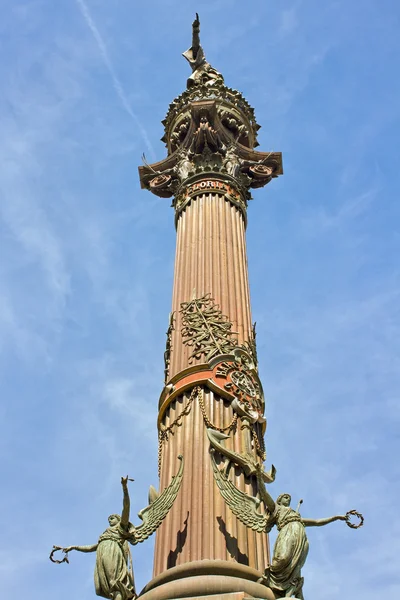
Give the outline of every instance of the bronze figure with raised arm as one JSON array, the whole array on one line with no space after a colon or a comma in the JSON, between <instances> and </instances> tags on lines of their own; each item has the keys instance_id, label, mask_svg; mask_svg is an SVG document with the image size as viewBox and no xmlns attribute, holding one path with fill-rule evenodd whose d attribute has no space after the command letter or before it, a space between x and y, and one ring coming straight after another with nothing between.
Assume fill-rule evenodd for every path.
<instances>
[{"instance_id":1,"label":"bronze figure with raised arm","mask_svg":"<svg viewBox=\"0 0 400 600\"><path fill-rule=\"evenodd\" d=\"M200 43L200 22L198 13L196 13L196 17L192 25L192 46L182 54L189 63L192 69L192 74L187 81L188 88L197 83L206 83L218 80L223 83L223 76L207 62L205 56L204 51Z\"/></svg>"},{"instance_id":2,"label":"bronze figure with raised arm","mask_svg":"<svg viewBox=\"0 0 400 600\"><path fill-rule=\"evenodd\" d=\"M108 519L110 525L99 538L97 544L80 546L69 546L63 549L64 554L74 550L85 553L96 552L96 561L94 577L96 595L115 600L130 600L136 596L128 542L135 543L135 527L129 522L130 510L130 499L127 485L128 477L120 477L123 491L123 507L121 515L115 514L110 515Z\"/></svg>"},{"instance_id":3,"label":"bronze figure with raised arm","mask_svg":"<svg viewBox=\"0 0 400 600\"><path fill-rule=\"evenodd\" d=\"M55 563L68 562L68 553L74 550L85 553L96 552L96 562L94 575L95 589L97 595L111 600L130 600L136 597L131 557L129 543L135 545L145 540L157 529L174 503L181 485L183 474L183 457L179 454L180 465L177 474L173 476L170 484L159 495L151 486L149 497L150 504L139 512L138 516L144 522L136 528L130 521L130 499L128 489L128 477L122 477L121 482L123 493L123 505L121 515L113 514L108 517L109 526L101 535L96 544L83 546L73 545L66 547L54 546L49 558ZM54 552L61 550L66 554L63 560L53 559Z\"/></svg>"}]
</instances>

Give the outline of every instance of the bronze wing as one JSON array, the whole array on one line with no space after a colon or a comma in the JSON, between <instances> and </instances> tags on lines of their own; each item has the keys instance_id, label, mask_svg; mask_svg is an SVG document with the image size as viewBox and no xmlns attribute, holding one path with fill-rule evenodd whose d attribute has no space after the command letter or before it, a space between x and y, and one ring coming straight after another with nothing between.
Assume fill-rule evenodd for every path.
<instances>
[{"instance_id":1,"label":"bronze wing","mask_svg":"<svg viewBox=\"0 0 400 600\"><path fill-rule=\"evenodd\" d=\"M181 462L177 474L173 476L171 482L155 500L145 508L138 513L139 518L144 522L141 525L135 528L132 537L129 541L134 545L147 539L159 526L170 510L176 498L180 488L183 476L184 460L182 454L177 457Z\"/></svg>"},{"instance_id":2,"label":"bronze wing","mask_svg":"<svg viewBox=\"0 0 400 600\"><path fill-rule=\"evenodd\" d=\"M208 428L207 433L208 438L212 447L224 456L229 458L232 462L242 467L244 473L248 476L257 474L258 463L255 459L228 449L224 445L224 441L230 437L214 429ZM275 479L276 470L273 464L268 472L262 470L261 475L264 482L269 483L273 482Z\"/></svg>"},{"instance_id":3,"label":"bronze wing","mask_svg":"<svg viewBox=\"0 0 400 600\"><path fill-rule=\"evenodd\" d=\"M258 532L265 532L268 524L268 513L264 514L260 514L257 510L260 504L260 500L248 495L237 488L228 478L224 471L219 469L214 457L214 451L210 452L214 478L222 496L231 510L243 524Z\"/></svg>"}]
</instances>

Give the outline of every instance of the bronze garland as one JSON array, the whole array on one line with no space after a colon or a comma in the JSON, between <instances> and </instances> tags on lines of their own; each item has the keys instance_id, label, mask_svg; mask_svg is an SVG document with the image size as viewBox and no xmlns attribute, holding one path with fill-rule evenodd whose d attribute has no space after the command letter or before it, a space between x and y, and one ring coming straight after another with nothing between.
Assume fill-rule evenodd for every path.
<instances>
[{"instance_id":1,"label":"bronze garland","mask_svg":"<svg viewBox=\"0 0 400 600\"><path fill-rule=\"evenodd\" d=\"M264 441L262 435L261 438L261 443L259 437L260 436L258 436L254 426L251 429L251 433L256 451L260 457L264 462L266 459L266 453Z\"/></svg>"},{"instance_id":2,"label":"bronze garland","mask_svg":"<svg viewBox=\"0 0 400 600\"><path fill-rule=\"evenodd\" d=\"M346 523L350 528L357 529L363 526L364 520L364 519L363 515L355 510L351 510L346 513ZM350 516L355 516L359 519L359 523L356 524L351 522L350 518L352 517Z\"/></svg>"},{"instance_id":3,"label":"bronze garland","mask_svg":"<svg viewBox=\"0 0 400 600\"><path fill-rule=\"evenodd\" d=\"M168 441L169 435L173 432L173 428L182 426L182 418L190 413L191 406L195 398L197 398L202 414L204 422L206 426L222 433L227 432L229 433L235 429L238 421L238 414L235 412L231 422L227 427L221 428L214 424L208 417L204 403L203 393L203 389L198 386L194 387L184 408L175 420L166 427L160 425L158 440L158 475L160 476L161 471L162 453L162 448L164 441Z\"/></svg>"},{"instance_id":4,"label":"bronze garland","mask_svg":"<svg viewBox=\"0 0 400 600\"><path fill-rule=\"evenodd\" d=\"M212 423L207 415L204 403L203 393L203 389L198 388L199 391L197 396L204 421L207 427L211 428L218 431L222 433L226 432L230 433L236 426L239 414L235 413L231 422L227 427L221 428Z\"/></svg>"},{"instance_id":5,"label":"bronze garland","mask_svg":"<svg viewBox=\"0 0 400 600\"><path fill-rule=\"evenodd\" d=\"M158 455L158 472L159 478L161 471L162 449L163 442L168 440L169 435L174 427L178 427L182 426L182 418L190 413L192 403L195 397L197 388L195 387L192 391L190 396L183 410L178 416L169 426L165 427L160 424L159 434Z\"/></svg>"}]
</instances>

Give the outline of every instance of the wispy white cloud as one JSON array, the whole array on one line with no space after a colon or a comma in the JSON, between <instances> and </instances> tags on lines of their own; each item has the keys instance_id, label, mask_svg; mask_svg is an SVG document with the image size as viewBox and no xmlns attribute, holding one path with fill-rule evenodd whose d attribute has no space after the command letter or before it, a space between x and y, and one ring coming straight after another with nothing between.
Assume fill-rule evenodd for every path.
<instances>
[{"instance_id":1,"label":"wispy white cloud","mask_svg":"<svg viewBox=\"0 0 400 600\"><path fill-rule=\"evenodd\" d=\"M47 212L46 205L39 190L38 181L42 174L39 148L49 122L42 121L43 128L38 134L32 122L26 122L24 132L21 124L10 118L2 120L3 130L3 143L0 152L1 165L0 172L0 225L2 233L4 255L8 259L3 261L0 273L0 286L3 290L0 319L3 344L5 339L12 340L18 355L26 359L39 354L42 358L46 347L44 332L59 326L58 320L63 312L70 290L70 276L62 241L57 230ZM14 274L28 270L36 275L29 280L29 290L21 288ZM46 308L46 323L41 319L44 303ZM18 103L14 101L14 108L18 110Z\"/></svg>"},{"instance_id":2,"label":"wispy white cloud","mask_svg":"<svg viewBox=\"0 0 400 600\"><path fill-rule=\"evenodd\" d=\"M103 61L111 77L115 91L120 99L121 103L125 110L135 122L152 157L155 161L155 154L153 146L146 131L137 115L133 111L131 107L125 91L117 74L108 52L107 47L92 17L88 7L84 0L76 0L79 8L96 42Z\"/></svg>"},{"instance_id":3,"label":"wispy white cloud","mask_svg":"<svg viewBox=\"0 0 400 600\"><path fill-rule=\"evenodd\" d=\"M301 224L305 231L309 234L317 236L326 234L326 231L332 229L341 229L344 225L348 225L368 210L370 209L379 192L378 187L371 187L371 188L347 200L342 201L340 205L331 208L331 214L328 213L329 208L325 205L321 205L317 208L313 207L313 210L307 215L302 216L301 220Z\"/></svg>"},{"instance_id":4,"label":"wispy white cloud","mask_svg":"<svg viewBox=\"0 0 400 600\"><path fill-rule=\"evenodd\" d=\"M154 444L155 434L156 412L156 404L153 399L149 398L149 394L144 394L146 386L145 381L141 382L136 379L124 377L120 377L106 380L102 386L102 394L105 401L110 408L131 419L133 424L140 430L142 436L147 439ZM147 409L143 410L144 406Z\"/></svg>"}]
</instances>

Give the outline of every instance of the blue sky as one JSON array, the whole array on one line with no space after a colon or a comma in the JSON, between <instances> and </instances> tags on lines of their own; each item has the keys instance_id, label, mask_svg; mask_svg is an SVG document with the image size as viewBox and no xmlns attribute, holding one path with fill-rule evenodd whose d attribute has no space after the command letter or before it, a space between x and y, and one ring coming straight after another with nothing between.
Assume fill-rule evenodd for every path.
<instances>
[{"instance_id":1,"label":"blue sky","mask_svg":"<svg viewBox=\"0 0 400 600\"><path fill-rule=\"evenodd\" d=\"M4 596L62 600L94 598L93 577L94 555L70 554L71 565L54 566L47 558L53 544L93 544L105 527L108 514L121 510L120 475L131 474L132 517L146 504L148 485L157 483L156 407L163 380L163 355L171 301L175 233L170 203L139 189L137 170L143 151L150 162L164 158L161 123L169 104L185 87L189 69L181 54L189 45L194 11L200 12L203 44L209 62L224 74L226 84L240 90L256 110L261 151L282 151L285 175L253 195L247 234L253 317L257 322L260 372L267 398L267 461L279 469L271 493L292 492L294 505L303 497L303 516L322 517L356 508L365 514L365 527L356 532L339 523L309 533L310 553L304 572L306 600L400 598L400 547L398 434L400 417L399 218L399 4L393 0L268 2L148 0L145 4L126 0L3 0L0 29L2 94L0 100L0 335L1 413L0 581ZM138 589L151 579L153 540L132 549Z\"/></svg>"}]
</instances>

